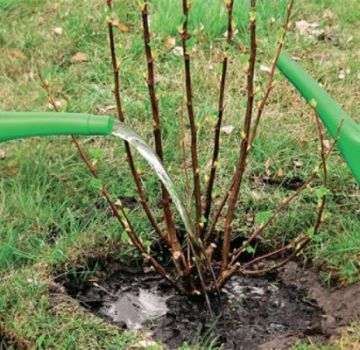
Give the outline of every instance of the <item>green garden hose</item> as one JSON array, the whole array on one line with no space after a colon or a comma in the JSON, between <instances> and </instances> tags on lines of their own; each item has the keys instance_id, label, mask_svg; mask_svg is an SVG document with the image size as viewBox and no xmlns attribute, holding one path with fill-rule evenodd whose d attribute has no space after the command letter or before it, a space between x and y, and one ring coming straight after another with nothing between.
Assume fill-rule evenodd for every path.
<instances>
[{"instance_id":1,"label":"green garden hose","mask_svg":"<svg viewBox=\"0 0 360 350\"><path fill-rule=\"evenodd\" d=\"M279 58L277 65L280 70L288 80L292 83L308 102L312 101L312 104L330 133L332 137L338 137L338 146L342 154L359 184L360 184L360 126L334 101L304 69L290 58L286 53L282 53ZM0 112L0 142L16 139L37 136L67 135L71 134L80 135L111 135L113 128L113 119L109 117L96 116L88 114L66 113L38 112Z\"/></svg>"},{"instance_id":2,"label":"green garden hose","mask_svg":"<svg viewBox=\"0 0 360 350\"><path fill-rule=\"evenodd\" d=\"M67 135L111 135L114 122L112 118L105 116L96 116L88 114L66 113L42 112L0 112L0 142L16 139L38 136Z\"/></svg>"},{"instance_id":3,"label":"green garden hose","mask_svg":"<svg viewBox=\"0 0 360 350\"><path fill-rule=\"evenodd\" d=\"M319 85L303 68L289 57L286 53L282 53L278 59L277 66L283 74L294 86L308 102L311 102L332 137L338 137L338 146L341 152L358 183L360 184L360 127Z\"/></svg>"}]
</instances>

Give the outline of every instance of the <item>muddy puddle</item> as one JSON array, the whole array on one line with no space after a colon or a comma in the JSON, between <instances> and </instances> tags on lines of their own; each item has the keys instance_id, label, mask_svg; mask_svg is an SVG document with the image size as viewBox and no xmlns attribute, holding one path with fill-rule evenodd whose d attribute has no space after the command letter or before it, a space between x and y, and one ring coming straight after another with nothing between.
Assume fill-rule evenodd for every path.
<instances>
[{"instance_id":1,"label":"muddy puddle","mask_svg":"<svg viewBox=\"0 0 360 350\"><path fill-rule=\"evenodd\" d=\"M168 284L152 272L145 272L140 268L125 267L120 263L107 262L96 263L96 272L90 273L82 268L66 274L58 272L55 281L63 285L68 294L79 301L82 306L108 321L116 324L121 328L141 330L156 340L162 342L169 349L176 349L184 343L223 346L223 349L286 349L299 339L310 337L316 340L323 340L336 332L337 328L360 316L360 286L356 285L343 290L328 290L320 286L315 273L305 271L292 262L277 274L268 275L264 277L252 277L236 276L222 291L221 305L215 298L212 303L215 313L219 315L217 319L211 318L202 299L198 298L191 299L177 294ZM94 261L92 267L88 270L94 270Z\"/></svg>"}]
</instances>

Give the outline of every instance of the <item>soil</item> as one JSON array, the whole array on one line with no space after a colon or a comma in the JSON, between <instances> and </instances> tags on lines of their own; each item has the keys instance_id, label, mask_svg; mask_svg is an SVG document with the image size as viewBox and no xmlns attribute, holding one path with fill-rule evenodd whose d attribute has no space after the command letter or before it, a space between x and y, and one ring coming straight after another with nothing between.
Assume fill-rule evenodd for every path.
<instances>
[{"instance_id":1,"label":"soil","mask_svg":"<svg viewBox=\"0 0 360 350\"><path fill-rule=\"evenodd\" d=\"M259 277L235 276L221 292L221 305L216 297L212 299L212 306L217 319L211 317L202 298L189 298L178 294L164 281L146 267L139 265L133 259L127 267L120 260L109 255L94 254L84 266L84 259L80 267L66 273L61 269L54 273L55 285L63 285L55 293L67 293L90 311L122 328L139 329L166 345L168 349L175 349L185 343L202 343L207 346L211 345L223 345L223 349L287 349L301 338L310 337L316 340L323 340L337 333L340 327L360 318L360 283L346 288L336 288L328 289L319 284L316 271L304 269L294 262L289 263L277 273Z\"/></svg>"},{"instance_id":2,"label":"soil","mask_svg":"<svg viewBox=\"0 0 360 350\"><path fill-rule=\"evenodd\" d=\"M216 319L210 316L203 299L180 296L165 282L152 272L144 272L142 267L126 267L114 261L95 261L90 262L90 269L96 265L99 271L84 280L84 270L79 269L76 273L66 274L58 272L55 281L62 284L69 295L78 300L85 308L122 328L141 329L147 332L155 339L165 344L168 349L175 349L185 342L222 345L224 349L285 349L301 338L309 336L322 337L330 335L340 325L337 320L341 318L341 323L349 321L350 314L340 318L341 310L337 310L340 314L333 315L333 300L329 303L322 299L329 297L327 291L319 286L311 274L304 274L303 270L292 264L279 273L260 277L251 277L237 276L222 290L221 305L215 297L211 302L215 314L220 316Z\"/></svg>"},{"instance_id":3,"label":"soil","mask_svg":"<svg viewBox=\"0 0 360 350\"><path fill-rule=\"evenodd\" d=\"M184 342L193 339L195 343L199 341L214 340L217 345L223 345L223 349L255 349L259 346L279 336L290 335L301 337L320 333L321 311L315 304L309 304L304 301L306 293L296 288L286 288L279 279L252 278L237 276L222 290L222 306L217 301L213 301L214 312L221 317L217 320L211 319L202 301L189 300L185 297L175 296L168 299L167 304L170 311L164 316L153 322L149 328L153 337L165 343L169 349L175 349Z\"/></svg>"},{"instance_id":4,"label":"soil","mask_svg":"<svg viewBox=\"0 0 360 350\"><path fill-rule=\"evenodd\" d=\"M323 332L329 335L335 334L339 332L341 327L347 325L352 321L360 319L360 283L355 284L347 287L334 287L330 289L324 287L320 284L318 282L317 274L311 270L303 270L294 262L290 262L280 273L280 277L287 286L298 288L305 288L309 297L317 302L319 306L323 310L324 314L322 318L322 327Z\"/></svg>"}]
</instances>

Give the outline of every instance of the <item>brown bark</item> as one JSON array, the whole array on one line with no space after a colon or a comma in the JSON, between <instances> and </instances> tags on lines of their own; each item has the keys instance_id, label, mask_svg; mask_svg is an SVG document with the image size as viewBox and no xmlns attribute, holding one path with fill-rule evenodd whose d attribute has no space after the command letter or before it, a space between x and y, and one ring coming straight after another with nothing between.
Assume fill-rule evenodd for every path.
<instances>
[{"instance_id":1,"label":"brown bark","mask_svg":"<svg viewBox=\"0 0 360 350\"><path fill-rule=\"evenodd\" d=\"M199 235L202 228L201 220L202 214L201 191L199 168L197 150L197 126L193 108L192 93L191 65L190 60L190 55L187 49L187 41L190 37L188 31L189 9L189 5L188 0L183 0L183 12L185 19L182 28L181 37L182 41L185 76L186 103L187 107L189 120L191 137L191 153L194 189L196 216L195 222L196 226L196 231Z\"/></svg>"},{"instance_id":2,"label":"brown bark","mask_svg":"<svg viewBox=\"0 0 360 350\"><path fill-rule=\"evenodd\" d=\"M146 0L141 8L144 39L144 46L147 64L148 75L147 76L147 82L151 106L153 122L153 131L155 143L155 151L161 161L164 162L162 143L162 137L158 101L156 95L155 86L154 61L150 44L150 37L151 39L148 20L148 5ZM165 187L161 184L162 200L162 205L164 212L164 217L168 233L168 237L172 249L173 259L177 269L180 274L184 273L181 269L186 268L186 261L184 257L183 252L178 239L174 223L170 206L170 197Z\"/></svg>"},{"instance_id":3,"label":"brown bark","mask_svg":"<svg viewBox=\"0 0 360 350\"><path fill-rule=\"evenodd\" d=\"M267 87L262 100L260 103L254 124L254 127L252 131L251 136L249 143L249 146L251 146L255 138L262 114L273 86L273 81L276 67L276 63L281 53L286 35L289 28L290 19L292 10L295 0L290 0L288 4L287 11L286 19L284 25L284 32L279 41L279 45L274 59L271 66ZM232 181L229 187L217 208L213 216L211 224L206 234L206 241L213 233L215 228L222 211L226 203L230 192L233 185Z\"/></svg>"},{"instance_id":4,"label":"brown bark","mask_svg":"<svg viewBox=\"0 0 360 350\"><path fill-rule=\"evenodd\" d=\"M255 16L256 0L250 0L251 5L250 22L250 51L249 64L247 74L247 106L244 121L240 151L240 157L234 176L234 182L229 194L228 205L228 209L226 215L224 227L224 236L222 250L221 269L223 273L227 268L228 263L232 228L232 223L236 204L246 165L248 150L251 124L253 112L254 96L254 76L256 56L257 47L256 40L256 20Z\"/></svg>"},{"instance_id":5,"label":"brown bark","mask_svg":"<svg viewBox=\"0 0 360 350\"><path fill-rule=\"evenodd\" d=\"M157 223L154 215L148 204L141 178L135 166L135 164L130 146L127 142L124 142L125 150L130 170L135 183L142 207L146 214L151 225L159 237L169 246L171 246L170 241L166 235L162 232ZM113 26L110 21L108 24L108 32L110 48L111 59L113 71L114 81L114 88L113 92L115 100L118 119L122 122L126 121L125 120L125 116L123 110L121 101L120 86L120 79L119 68L116 55L114 35L113 30Z\"/></svg>"},{"instance_id":6,"label":"brown bark","mask_svg":"<svg viewBox=\"0 0 360 350\"><path fill-rule=\"evenodd\" d=\"M228 57L226 52L222 64L222 71L220 83L220 89L217 122L215 127L215 131L213 151L209 180L207 184L205 204L204 217L204 227L202 230L203 234L207 227L212 204L212 194L216 173L219 154L220 146L220 137L224 108L224 100L226 83L228 62ZM234 0L230 0L226 5L227 10L228 14L227 33L227 44L230 45L233 36L232 17Z\"/></svg>"},{"instance_id":7,"label":"brown bark","mask_svg":"<svg viewBox=\"0 0 360 350\"><path fill-rule=\"evenodd\" d=\"M293 193L281 202L274 211L273 213L267 221L256 229L247 240L243 246L236 250L233 255L232 262L236 261L245 249L246 245L252 242L263 233L265 229L271 225L273 221L277 219L279 215L284 209L288 207L291 202L296 199L305 188L314 180L317 175L319 171L318 166L308 177L301 187L300 187ZM323 158L321 164L328 158L336 144L336 140L322 157ZM319 228L320 222L315 225L315 232ZM326 204L324 203L322 206Z\"/></svg>"}]
</instances>

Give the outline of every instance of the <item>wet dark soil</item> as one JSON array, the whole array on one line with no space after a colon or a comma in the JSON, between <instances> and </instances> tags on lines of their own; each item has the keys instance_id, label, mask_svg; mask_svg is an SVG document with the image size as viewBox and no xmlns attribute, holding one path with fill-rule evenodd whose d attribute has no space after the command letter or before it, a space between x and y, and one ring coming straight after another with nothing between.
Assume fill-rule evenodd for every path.
<instances>
[{"instance_id":1,"label":"wet dark soil","mask_svg":"<svg viewBox=\"0 0 360 350\"><path fill-rule=\"evenodd\" d=\"M164 343L170 349L175 349L185 342L213 344L222 345L224 349L256 349L260 347L266 349L266 343L271 344L274 339L278 340L274 348L281 349L288 343L307 336L323 336L324 311L319 307L317 301L300 285L284 282L281 274L256 277L236 276L222 291L221 305L215 297L212 305L217 318L211 317L202 298L189 298L178 294L165 282L152 272L145 273L141 267L126 267L121 264L107 261L107 263L97 261L98 271L90 276L86 277L83 268L69 274L57 273L56 282L61 283L69 294L80 302L85 308L122 328L137 329L141 328L150 333L153 338Z\"/></svg>"},{"instance_id":2,"label":"wet dark soil","mask_svg":"<svg viewBox=\"0 0 360 350\"><path fill-rule=\"evenodd\" d=\"M213 302L214 311L221 317L217 320L211 320L203 302L191 301L184 297L176 296L169 298L167 304L169 311L166 315L160 318L149 327L155 339L159 339L171 349L175 349L184 342L192 338L195 342L216 339L216 345L223 345L223 349L255 349L260 345L282 335L295 335L299 337L321 333L320 327L321 311L314 303L306 303L306 293L296 288L287 288L279 279L253 278L237 276L228 284L222 292L222 302L221 306L217 301Z\"/></svg>"},{"instance_id":3,"label":"wet dark soil","mask_svg":"<svg viewBox=\"0 0 360 350\"><path fill-rule=\"evenodd\" d=\"M166 345L168 349L175 349L185 342L222 345L224 349L287 349L298 340L305 337L321 340L338 333L340 327L360 318L360 283L346 288L337 288L327 289L319 283L316 271L302 269L295 261L289 263L277 273L256 277L235 276L222 291L220 304L217 298L213 298L212 305L217 318L210 317L203 298L189 298L178 294L156 274L134 259L129 259L126 266L123 260L102 250L85 259L81 259L81 263L70 272L60 268L54 272L55 284L61 288L52 289L51 294L66 292L88 310L113 323L122 328L141 329ZM162 257L161 251L157 251L158 258Z\"/></svg>"},{"instance_id":4,"label":"wet dark soil","mask_svg":"<svg viewBox=\"0 0 360 350\"><path fill-rule=\"evenodd\" d=\"M276 185L280 185L283 189L295 191L297 190L304 185L305 181L301 178L296 176L294 177L285 179L277 184L275 183L272 184Z\"/></svg>"}]
</instances>

